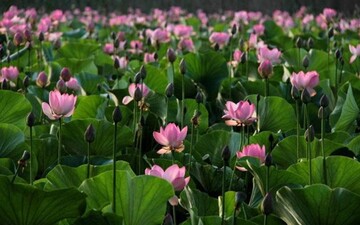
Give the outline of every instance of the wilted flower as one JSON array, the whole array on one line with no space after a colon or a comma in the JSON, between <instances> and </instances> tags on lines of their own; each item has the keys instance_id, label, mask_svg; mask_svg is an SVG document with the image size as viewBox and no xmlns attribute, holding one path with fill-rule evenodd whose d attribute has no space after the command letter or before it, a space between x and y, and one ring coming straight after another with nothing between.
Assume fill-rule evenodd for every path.
<instances>
[{"instance_id":1,"label":"wilted flower","mask_svg":"<svg viewBox=\"0 0 360 225\"><path fill-rule=\"evenodd\" d=\"M77 96L66 94L68 93L61 94L59 90L54 90L49 93L49 104L44 102L42 104L42 109L44 113L49 119L54 120L59 119L63 117L69 117L73 114L75 107Z\"/></svg>"},{"instance_id":2,"label":"wilted flower","mask_svg":"<svg viewBox=\"0 0 360 225\"><path fill-rule=\"evenodd\" d=\"M359 43L356 47L352 45L349 45L349 49L352 55L350 59L350 64L354 62L359 55L360 57L360 45Z\"/></svg>"},{"instance_id":3,"label":"wilted flower","mask_svg":"<svg viewBox=\"0 0 360 225\"><path fill-rule=\"evenodd\" d=\"M256 119L255 105L250 103L247 101L241 101L236 104L235 103L231 101L227 101L225 105L226 109L224 111L225 115L221 118L225 119L225 123L229 126L242 126L249 125L255 121Z\"/></svg>"},{"instance_id":4,"label":"wilted flower","mask_svg":"<svg viewBox=\"0 0 360 225\"><path fill-rule=\"evenodd\" d=\"M249 144L251 145L244 146L241 152L240 151L236 153L237 158L239 159L245 157L254 157L259 159L260 161L260 163L264 163L266 155L266 152L264 144L262 147L258 144ZM237 169L238 169L242 171L247 171L247 169L243 167L237 166L236 165Z\"/></svg>"},{"instance_id":5,"label":"wilted flower","mask_svg":"<svg viewBox=\"0 0 360 225\"><path fill-rule=\"evenodd\" d=\"M313 89L318 85L319 81L319 74L315 71L308 71L310 72L305 73L302 71L298 72L300 73L293 73L290 79L291 84L297 88L297 90L301 91L305 89L307 90L310 95L310 96L314 96L316 93L317 92Z\"/></svg>"},{"instance_id":6,"label":"wilted flower","mask_svg":"<svg viewBox=\"0 0 360 225\"><path fill-rule=\"evenodd\" d=\"M122 101L123 104L126 105L132 101L134 99L135 95L135 91L138 87L142 93L142 98L144 98L149 94L150 90L144 83L140 84L135 84L133 83L129 85L128 90L130 96L125 96Z\"/></svg>"},{"instance_id":7,"label":"wilted flower","mask_svg":"<svg viewBox=\"0 0 360 225\"><path fill-rule=\"evenodd\" d=\"M185 174L186 170L185 167L178 168L180 167L176 164L173 164L173 165L169 167L164 171L161 167L157 165L152 165L151 169L147 168L145 170L145 175L150 175L162 178L166 180L172 184L175 190L175 191L179 191L183 190L185 186L189 183L190 179L190 177L185 178Z\"/></svg>"},{"instance_id":8,"label":"wilted flower","mask_svg":"<svg viewBox=\"0 0 360 225\"><path fill-rule=\"evenodd\" d=\"M153 134L154 139L160 144L164 146L161 149L156 152L159 154L164 154L171 153L171 151L175 151L180 152L184 150L183 140L186 138L187 132L187 126L185 126L180 132L180 128L177 125L173 123L169 123L165 128L160 127L160 131L158 132L154 131Z\"/></svg>"}]
</instances>

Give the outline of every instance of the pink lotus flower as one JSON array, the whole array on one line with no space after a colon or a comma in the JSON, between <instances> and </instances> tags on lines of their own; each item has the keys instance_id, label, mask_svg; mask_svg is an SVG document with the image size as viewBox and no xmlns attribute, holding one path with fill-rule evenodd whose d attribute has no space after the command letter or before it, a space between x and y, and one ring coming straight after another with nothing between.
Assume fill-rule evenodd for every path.
<instances>
[{"instance_id":1,"label":"pink lotus flower","mask_svg":"<svg viewBox=\"0 0 360 225\"><path fill-rule=\"evenodd\" d=\"M332 19L332 18L336 16L337 13L336 10L335 10L331 8L324 8L323 10L323 14L328 21Z\"/></svg>"},{"instance_id":2,"label":"pink lotus flower","mask_svg":"<svg viewBox=\"0 0 360 225\"><path fill-rule=\"evenodd\" d=\"M239 159L245 157L254 157L259 159L261 163L264 163L266 154L265 146L263 145L261 148L259 144L249 144L251 145L244 146L241 152L240 151L236 153L237 158ZM247 169L243 167L237 166L235 167L241 171L247 171Z\"/></svg>"},{"instance_id":3,"label":"pink lotus flower","mask_svg":"<svg viewBox=\"0 0 360 225\"><path fill-rule=\"evenodd\" d=\"M194 46L193 42L191 38L183 38L179 41L178 46L178 48L182 50L192 51L194 50Z\"/></svg>"},{"instance_id":4,"label":"pink lotus flower","mask_svg":"<svg viewBox=\"0 0 360 225\"><path fill-rule=\"evenodd\" d=\"M115 48L114 47L113 43L106 43L103 48L103 50L106 54L110 54L114 53Z\"/></svg>"},{"instance_id":5,"label":"pink lotus flower","mask_svg":"<svg viewBox=\"0 0 360 225\"><path fill-rule=\"evenodd\" d=\"M76 78L71 77L67 82L65 82L66 87L75 91L80 90L81 87L80 86Z\"/></svg>"},{"instance_id":6,"label":"pink lotus flower","mask_svg":"<svg viewBox=\"0 0 360 225\"><path fill-rule=\"evenodd\" d=\"M220 45L219 46L219 47L223 47L223 46L227 45L230 39L230 35L228 33L222 32L214 32L210 35L209 40L210 42L216 44Z\"/></svg>"},{"instance_id":7,"label":"pink lotus flower","mask_svg":"<svg viewBox=\"0 0 360 225\"><path fill-rule=\"evenodd\" d=\"M170 36L167 30L161 29L162 28L158 28L153 31L151 36L152 44L155 45L159 43L166 43L170 41Z\"/></svg>"},{"instance_id":8,"label":"pink lotus flower","mask_svg":"<svg viewBox=\"0 0 360 225\"><path fill-rule=\"evenodd\" d=\"M257 56L260 63L266 60L269 60L272 64L276 63L280 63L280 59L281 53L277 48L275 48L271 50L267 47L263 47L259 48L258 54Z\"/></svg>"},{"instance_id":9,"label":"pink lotus flower","mask_svg":"<svg viewBox=\"0 0 360 225\"><path fill-rule=\"evenodd\" d=\"M352 55L350 59L350 64L351 64L356 60L357 56L360 56L360 45L359 43L356 47L351 45L349 45L349 49Z\"/></svg>"},{"instance_id":10,"label":"pink lotus flower","mask_svg":"<svg viewBox=\"0 0 360 225\"><path fill-rule=\"evenodd\" d=\"M153 131L153 135L154 139L161 145L164 145L161 149L156 152L159 154L167 154L174 150L175 151L180 152L184 150L183 140L186 138L188 128L186 126L180 131L179 127L173 123L169 123L165 128L160 127L160 132Z\"/></svg>"},{"instance_id":11,"label":"pink lotus flower","mask_svg":"<svg viewBox=\"0 0 360 225\"><path fill-rule=\"evenodd\" d=\"M73 114L75 107L77 96L67 94L67 93L62 94L57 90L55 90L50 92L49 97L49 104L44 102L42 104L42 109L44 113L49 119L54 120L59 119L63 117L69 117Z\"/></svg>"},{"instance_id":12,"label":"pink lotus flower","mask_svg":"<svg viewBox=\"0 0 360 225\"><path fill-rule=\"evenodd\" d=\"M135 84L133 83L129 85L128 90L130 96L125 96L122 101L123 104L126 105L130 103L134 98L135 91L138 86L142 92L142 98L144 98L149 94L150 90L144 83L140 84Z\"/></svg>"},{"instance_id":13,"label":"pink lotus flower","mask_svg":"<svg viewBox=\"0 0 360 225\"><path fill-rule=\"evenodd\" d=\"M261 62L258 68L258 73L259 71L260 76L266 79L271 77L273 72L273 67L272 63L268 60L265 60Z\"/></svg>"},{"instance_id":14,"label":"pink lotus flower","mask_svg":"<svg viewBox=\"0 0 360 225\"><path fill-rule=\"evenodd\" d=\"M164 179L171 183L176 191L180 191L184 189L185 186L189 183L190 179L190 177L185 177L186 168L184 167L179 168L178 164L174 164L166 169L165 172L160 166L156 165L152 166L151 169L147 168L145 170L145 175L149 175L159 177Z\"/></svg>"},{"instance_id":15,"label":"pink lotus flower","mask_svg":"<svg viewBox=\"0 0 360 225\"><path fill-rule=\"evenodd\" d=\"M14 81L18 78L19 72L17 68L18 67L10 66L8 67L3 67L1 70L1 75L0 79L1 83L5 78L7 80Z\"/></svg>"},{"instance_id":16,"label":"pink lotus flower","mask_svg":"<svg viewBox=\"0 0 360 225\"><path fill-rule=\"evenodd\" d=\"M179 37L187 38L190 37L193 31L193 28L190 26L188 26L181 24L175 26L173 31L176 36Z\"/></svg>"},{"instance_id":17,"label":"pink lotus flower","mask_svg":"<svg viewBox=\"0 0 360 225\"><path fill-rule=\"evenodd\" d=\"M236 104L235 103L231 101L227 101L225 105L226 109L224 111L225 115L221 118L225 119L225 123L229 126L242 126L249 125L255 121L256 119L255 105L250 103L247 101L241 101Z\"/></svg>"},{"instance_id":18,"label":"pink lotus flower","mask_svg":"<svg viewBox=\"0 0 360 225\"><path fill-rule=\"evenodd\" d=\"M318 85L319 81L319 74L315 71L310 71L306 73L305 73L302 71L298 72L300 73L293 73L290 79L291 84L296 87L299 91L301 91L305 89L309 92L310 96L314 96L316 93L317 92L313 89Z\"/></svg>"},{"instance_id":19,"label":"pink lotus flower","mask_svg":"<svg viewBox=\"0 0 360 225\"><path fill-rule=\"evenodd\" d=\"M253 30L256 34L260 36L261 35L263 35L265 30L265 26L262 24L257 24L253 26Z\"/></svg>"},{"instance_id":20,"label":"pink lotus flower","mask_svg":"<svg viewBox=\"0 0 360 225\"><path fill-rule=\"evenodd\" d=\"M149 63L154 62L156 61L155 56L156 53L144 53L144 58L143 60L145 64Z\"/></svg>"},{"instance_id":21,"label":"pink lotus flower","mask_svg":"<svg viewBox=\"0 0 360 225\"><path fill-rule=\"evenodd\" d=\"M241 60L242 55L243 53L238 49L236 49L233 54L233 59L230 63L234 68L238 66L238 64Z\"/></svg>"}]
</instances>

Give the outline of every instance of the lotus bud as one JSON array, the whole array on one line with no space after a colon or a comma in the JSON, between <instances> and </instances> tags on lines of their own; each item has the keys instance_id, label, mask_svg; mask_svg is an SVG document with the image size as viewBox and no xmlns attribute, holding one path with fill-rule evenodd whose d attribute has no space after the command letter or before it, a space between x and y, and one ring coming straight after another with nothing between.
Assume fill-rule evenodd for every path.
<instances>
[{"instance_id":1,"label":"lotus bud","mask_svg":"<svg viewBox=\"0 0 360 225\"><path fill-rule=\"evenodd\" d=\"M196 93L195 99L198 104L203 103L203 96L200 90L198 90L197 95Z\"/></svg>"},{"instance_id":2,"label":"lotus bud","mask_svg":"<svg viewBox=\"0 0 360 225\"><path fill-rule=\"evenodd\" d=\"M143 81L146 77L147 73L146 69L144 65L142 65L140 69L141 80L142 79Z\"/></svg>"},{"instance_id":3,"label":"lotus bud","mask_svg":"<svg viewBox=\"0 0 360 225\"><path fill-rule=\"evenodd\" d=\"M93 125L91 124L89 125L88 126L84 134L84 138L86 142L91 143L95 140L95 129Z\"/></svg>"},{"instance_id":4,"label":"lotus bud","mask_svg":"<svg viewBox=\"0 0 360 225\"><path fill-rule=\"evenodd\" d=\"M296 40L295 44L297 48L301 48L302 46L302 42L303 42L301 38L302 37L298 37Z\"/></svg>"},{"instance_id":5,"label":"lotus bud","mask_svg":"<svg viewBox=\"0 0 360 225\"><path fill-rule=\"evenodd\" d=\"M119 106L116 106L113 111L112 116L112 118L115 124L121 121L122 119L122 114Z\"/></svg>"},{"instance_id":6,"label":"lotus bud","mask_svg":"<svg viewBox=\"0 0 360 225\"><path fill-rule=\"evenodd\" d=\"M307 41L307 45L308 49L312 49L314 46L314 42L312 38L310 36Z\"/></svg>"},{"instance_id":7,"label":"lotus bud","mask_svg":"<svg viewBox=\"0 0 360 225\"><path fill-rule=\"evenodd\" d=\"M200 120L201 112L200 112L196 110L195 111L193 117L191 119L191 123L196 127L200 124Z\"/></svg>"},{"instance_id":8,"label":"lotus bud","mask_svg":"<svg viewBox=\"0 0 360 225\"><path fill-rule=\"evenodd\" d=\"M38 38L40 42L44 41L44 33L42 32L40 32Z\"/></svg>"},{"instance_id":9,"label":"lotus bud","mask_svg":"<svg viewBox=\"0 0 360 225\"><path fill-rule=\"evenodd\" d=\"M202 160L206 163L211 164L211 159L209 154L205 154L202 158Z\"/></svg>"},{"instance_id":10,"label":"lotus bud","mask_svg":"<svg viewBox=\"0 0 360 225\"><path fill-rule=\"evenodd\" d=\"M301 94L301 101L305 104L307 104L311 102L311 97L308 91L306 90L308 89L304 89Z\"/></svg>"},{"instance_id":11,"label":"lotus bud","mask_svg":"<svg viewBox=\"0 0 360 225\"><path fill-rule=\"evenodd\" d=\"M65 82L69 81L72 75L71 76L70 70L66 67L65 67L61 70L60 75L61 79L65 81Z\"/></svg>"},{"instance_id":12,"label":"lotus bud","mask_svg":"<svg viewBox=\"0 0 360 225\"><path fill-rule=\"evenodd\" d=\"M246 199L246 194L242 192L236 192L235 197L235 210L239 210L241 206L241 205Z\"/></svg>"},{"instance_id":13,"label":"lotus bud","mask_svg":"<svg viewBox=\"0 0 360 225\"><path fill-rule=\"evenodd\" d=\"M168 48L167 53L167 57L169 62L172 63L176 60L176 55L173 49L172 48Z\"/></svg>"},{"instance_id":14,"label":"lotus bud","mask_svg":"<svg viewBox=\"0 0 360 225\"><path fill-rule=\"evenodd\" d=\"M329 104L329 100L327 96L327 95L324 94L320 99L320 106L324 107L324 108L328 106Z\"/></svg>"},{"instance_id":15,"label":"lotus bud","mask_svg":"<svg viewBox=\"0 0 360 225\"><path fill-rule=\"evenodd\" d=\"M25 29L24 34L24 36L27 42L31 42L32 41L32 37L31 32L29 29Z\"/></svg>"},{"instance_id":16,"label":"lotus bud","mask_svg":"<svg viewBox=\"0 0 360 225\"><path fill-rule=\"evenodd\" d=\"M163 221L162 225L173 225L174 223L173 224L173 219L171 215L172 214L167 213Z\"/></svg>"},{"instance_id":17,"label":"lotus bud","mask_svg":"<svg viewBox=\"0 0 360 225\"><path fill-rule=\"evenodd\" d=\"M43 71L39 73L37 77L36 82L37 86L41 87L42 88L46 87L49 83L48 78L44 71Z\"/></svg>"},{"instance_id":18,"label":"lotus bud","mask_svg":"<svg viewBox=\"0 0 360 225\"><path fill-rule=\"evenodd\" d=\"M120 46L120 42L119 39L116 39L114 42L114 48L116 49Z\"/></svg>"},{"instance_id":19,"label":"lotus bud","mask_svg":"<svg viewBox=\"0 0 360 225\"><path fill-rule=\"evenodd\" d=\"M305 138L307 142L311 142L313 141L315 136L315 132L313 127L311 124L305 132Z\"/></svg>"},{"instance_id":20,"label":"lotus bud","mask_svg":"<svg viewBox=\"0 0 360 225\"><path fill-rule=\"evenodd\" d=\"M180 62L180 64L179 65L181 74L184 75L186 72L186 63L184 59L184 57Z\"/></svg>"},{"instance_id":21,"label":"lotus bud","mask_svg":"<svg viewBox=\"0 0 360 225\"><path fill-rule=\"evenodd\" d=\"M231 31L231 34L234 35L235 35L237 31L237 27L236 24L233 24Z\"/></svg>"},{"instance_id":22,"label":"lotus bud","mask_svg":"<svg viewBox=\"0 0 360 225\"><path fill-rule=\"evenodd\" d=\"M331 39L334 35L334 28L332 27L330 27L328 31L328 38Z\"/></svg>"},{"instance_id":23,"label":"lotus bud","mask_svg":"<svg viewBox=\"0 0 360 225\"><path fill-rule=\"evenodd\" d=\"M270 167L272 164L272 157L271 153L267 153L265 159L265 166Z\"/></svg>"},{"instance_id":24,"label":"lotus bud","mask_svg":"<svg viewBox=\"0 0 360 225\"><path fill-rule=\"evenodd\" d=\"M27 162L30 158L31 157L29 152L25 150L23 153L22 157L18 160L18 164L20 168L24 169L26 166Z\"/></svg>"},{"instance_id":25,"label":"lotus bud","mask_svg":"<svg viewBox=\"0 0 360 225\"><path fill-rule=\"evenodd\" d=\"M242 64L246 63L247 59L247 57L245 52L243 52L240 59L240 63Z\"/></svg>"},{"instance_id":26,"label":"lotus bud","mask_svg":"<svg viewBox=\"0 0 360 225\"><path fill-rule=\"evenodd\" d=\"M272 213L273 211L273 202L272 195L269 191L265 196L261 204L261 210L264 215L268 215Z\"/></svg>"},{"instance_id":27,"label":"lotus bud","mask_svg":"<svg viewBox=\"0 0 360 225\"><path fill-rule=\"evenodd\" d=\"M1 89L5 90L8 89L8 83L6 79L4 79L1 85Z\"/></svg>"},{"instance_id":28,"label":"lotus bud","mask_svg":"<svg viewBox=\"0 0 360 225\"><path fill-rule=\"evenodd\" d=\"M239 44L240 49L243 49L244 47L244 40L241 38L240 37Z\"/></svg>"},{"instance_id":29,"label":"lotus bud","mask_svg":"<svg viewBox=\"0 0 360 225\"><path fill-rule=\"evenodd\" d=\"M57 39L57 41L56 39L53 45L55 50L59 49L59 47L60 49L62 44L61 39Z\"/></svg>"},{"instance_id":30,"label":"lotus bud","mask_svg":"<svg viewBox=\"0 0 360 225\"><path fill-rule=\"evenodd\" d=\"M336 58L339 59L342 55L340 49L336 49L335 54Z\"/></svg>"},{"instance_id":31,"label":"lotus bud","mask_svg":"<svg viewBox=\"0 0 360 225\"><path fill-rule=\"evenodd\" d=\"M22 33L18 32L16 32L14 36L14 38L13 42L15 46L18 46L23 43L24 40L23 37Z\"/></svg>"},{"instance_id":32,"label":"lotus bud","mask_svg":"<svg viewBox=\"0 0 360 225\"><path fill-rule=\"evenodd\" d=\"M56 89L58 89L61 94L65 93L67 90L67 88L64 80L60 79L56 84Z\"/></svg>"},{"instance_id":33,"label":"lotus bud","mask_svg":"<svg viewBox=\"0 0 360 225\"><path fill-rule=\"evenodd\" d=\"M23 85L25 89L30 85L30 77L26 75L23 80Z\"/></svg>"},{"instance_id":34,"label":"lotus bud","mask_svg":"<svg viewBox=\"0 0 360 225\"><path fill-rule=\"evenodd\" d=\"M147 45L150 46L151 46L151 38L147 38Z\"/></svg>"},{"instance_id":35,"label":"lotus bud","mask_svg":"<svg viewBox=\"0 0 360 225\"><path fill-rule=\"evenodd\" d=\"M155 62L158 58L158 55L155 51L154 56L154 57Z\"/></svg>"},{"instance_id":36,"label":"lotus bud","mask_svg":"<svg viewBox=\"0 0 360 225\"><path fill-rule=\"evenodd\" d=\"M140 88L138 86L135 90L134 95L134 100L137 102L141 101L143 96L142 97L142 92Z\"/></svg>"},{"instance_id":37,"label":"lotus bud","mask_svg":"<svg viewBox=\"0 0 360 225\"><path fill-rule=\"evenodd\" d=\"M139 72L135 74L134 78L134 82L135 84L139 84L141 81L141 76L140 72Z\"/></svg>"},{"instance_id":38,"label":"lotus bud","mask_svg":"<svg viewBox=\"0 0 360 225\"><path fill-rule=\"evenodd\" d=\"M214 47L214 50L217 51L220 49L219 44L216 43Z\"/></svg>"},{"instance_id":39,"label":"lotus bud","mask_svg":"<svg viewBox=\"0 0 360 225\"><path fill-rule=\"evenodd\" d=\"M34 126L35 122L35 116L33 112L30 112L27 117L27 126L32 127Z\"/></svg>"},{"instance_id":40,"label":"lotus bud","mask_svg":"<svg viewBox=\"0 0 360 225\"><path fill-rule=\"evenodd\" d=\"M341 65L344 66L345 61L344 60L342 56L339 60Z\"/></svg>"},{"instance_id":41,"label":"lotus bud","mask_svg":"<svg viewBox=\"0 0 360 225\"><path fill-rule=\"evenodd\" d=\"M166 88L166 91L165 92L167 97L169 98L173 96L174 92L174 84L173 83L169 83Z\"/></svg>"},{"instance_id":42,"label":"lotus bud","mask_svg":"<svg viewBox=\"0 0 360 225\"><path fill-rule=\"evenodd\" d=\"M113 41L114 40L116 39L116 34L113 30L110 35Z\"/></svg>"},{"instance_id":43,"label":"lotus bud","mask_svg":"<svg viewBox=\"0 0 360 225\"><path fill-rule=\"evenodd\" d=\"M120 63L118 58L117 56L114 60L114 67L115 69L119 69L120 67Z\"/></svg>"},{"instance_id":44,"label":"lotus bud","mask_svg":"<svg viewBox=\"0 0 360 225\"><path fill-rule=\"evenodd\" d=\"M319 119L323 119L324 117L324 107L322 106L321 105L318 111L318 117Z\"/></svg>"},{"instance_id":45,"label":"lotus bud","mask_svg":"<svg viewBox=\"0 0 360 225\"><path fill-rule=\"evenodd\" d=\"M261 62L258 68L258 71L261 77L265 79L266 79L270 78L273 72L273 68L272 64L269 60L265 60Z\"/></svg>"},{"instance_id":46,"label":"lotus bud","mask_svg":"<svg viewBox=\"0 0 360 225\"><path fill-rule=\"evenodd\" d=\"M308 56L306 56L308 55L304 56L302 63L303 66L306 70L308 67L310 62Z\"/></svg>"},{"instance_id":47,"label":"lotus bud","mask_svg":"<svg viewBox=\"0 0 360 225\"><path fill-rule=\"evenodd\" d=\"M300 94L298 90L295 86L292 86L291 93L291 95L294 100L298 100L300 98Z\"/></svg>"},{"instance_id":48,"label":"lotus bud","mask_svg":"<svg viewBox=\"0 0 360 225\"><path fill-rule=\"evenodd\" d=\"M231 154L230 150L228 146L225 146L222 151L222 159L226 162L228 162L231 156Z\"/></svg>"}]
</instances>

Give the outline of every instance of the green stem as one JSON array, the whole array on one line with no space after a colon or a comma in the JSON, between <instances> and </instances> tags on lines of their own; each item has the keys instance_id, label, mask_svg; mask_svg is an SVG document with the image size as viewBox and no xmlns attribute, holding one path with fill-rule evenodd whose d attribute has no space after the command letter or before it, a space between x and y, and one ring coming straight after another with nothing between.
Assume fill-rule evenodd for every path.
<instances>
[{"instance_id":1,"label":"green stem","mask_svg":"<svg viewBox=\"0 0 360 225\"><path fill-rule=\"evenodd\" d=\"M30 185L33 185L33 176L32 172L33 160L33 140L32 136L33 136L32 126L30 126Z\"/></svg>"},{"instance_id":2,"label":"green stem","mask_svg":"<svg viewBox=\"0 0 360 225\"><path fill-rule=\"evenodd\" d=\"M265 188L267 194L269 191L269 185L270 171L270 167L267 166L266 171L266 187Z\"/></svg>"},{"instance_id":3,"label":"green stem","mask_svg":"<svg viewBox=\"0 0 360 225\"><path fill-rule=\"evenodd\" d=\"M241 206L243 212L244 218L246 220L247 220L247 216L244 205L244 201Z\"/></svg>"},{"instance_id":4,"label":"green stem","mask_svg":"<svg viewBox=\"0 0 360 225\"><path fill-rule=\"evenodd\" d=\"M242 132L240 136L241 137L240 141L240 145L239 148L241 151L244 142L245 128L246 127L242 126ZM236 168L237 162L237 157L233 168L232 174L230 180L230 182L228 190L231 190L232 184L233 179Z\"/></svg>"},{"instance_id":5,"label":"green stem","mask_svg":"<svg viewBox=\"0 0 360 225\"><path fill-rule=\"evenodd\" d=\"M334 60L336 61L335 74L335 93L337 93L338 87L338 76L337 72L338 66L338 60Z\"/></svg>"},{"instance_id":6,"label":"green stem","mask_svg":"<svg viewBox=\"0 0 360 225\"><path fill-rule=\"evenodd\" d=\"M142 116L142 111L140 108L139 116L138 127L138 131L137 135L138 133L137 139L138 137L138 142L137 146L139 151L137 152L139 153L138 158L138 172L139 176L141 172L141 168L142 160L141 162L142 154L142 126L141 122Z\"/></svg>"},{"instance_id":7,"label":"green stem","mask_svg":"<svg viewBox=\"0 0 360 225\"><path fill-rule=\"evenodd\" d=\"M176 219L176 210L175 206L172 206L173 214L173 219L174 225L176 225L177 224Z\"/></svg>"},{"instance_id":8,"label":"green stem","mask_svg":"<svg viewBox=\"0 0 360 225\"><path fill-rule=\"evenodd\" d=\"M59 118L59 130L58 145L58 157L57 164L60 165L61 160L61 156L62 140L61 134L62 124L62 120L63 119Z\"/></svg>"},{"instance_id":9,"label":"green stem","mask_svg":"<svg viewBox=\"0 0 360 225\"><path fill-rule=\"evenodd\" d=\"M312 169L311 154L311 142L309 141L307 141L307 151L309 166L309 184L312 185Z\"/></svg>"},{"instance_id":10,"label":"green stem","mask_svg":"<svg viewBox=\"0 0 360 225\"><path fill-rule=\"evenodd\" d=\"M264 220L263 224L266 225L267 225L268 217L268 215L264 215Z\"/></svg>"},{"instance_id":11,"label":"green stem","mask_svg":"<svg viewBox=\"0 0 360 225\"><path fill-rule=\"evenodd\" d=\"M87 151L87 178L91 177L90 176L90 142L88 142Z\"/></svg>"},{"instance_id":12,"label":"green stem","mask_svg":"<svg viewBox=\"0 0 360 225\"><path fill-rule=\"evenodd\" d=\"M300 133L300 117L299 102L297 99L295 103L296 105L296 109L297 125L297 135L296 146L297 152L296 150L297 154L297 161L298 161L300 157L299 153L299 149Z\"/></svg>"},{"instance_id":13,"label":"green stem","mask_svg":"<svg viewBox=\"0 0 360 225\"><path fill-rule=\"evenodd\" d=\"M14 183L15 180L18 175L20 168L20 164L18 164L18 165L13 178L11 182L12 183Z\"/></svg>"},{"instance_id":14,"label":"green stem","mask_svg":"<svg viewBox=\"0 0 360 225\"><path fill-rule=\"evenodd\" d=\"M269 96L269 79L267 78L265 78L265 97Z\"/></svg>"},{"instance_id":15,"label":"green stem","mask_svg":"<svg viewBox=\"0 0 360 225\"><path fill-rule=\"evenodd\" d=\"M194 124L192 124L191 129L191 136L190 145L190 149L189 164L189 172L191 171L192 163L192 150L193 146L194 132Z\"/></svg>"},{"instance_id":16,"label":"green stem","mask_svg":"<svg viewBox=\"0 0 360 225\"><path fill-rule=\"evenodd\" d=\"M113 213L116 213L116 158L117 140L117 124L115 121L114 128L113 146L113 185L112 202L112 209Z\"/></svg>"},{"instance_id":17,"label":"green stem","mask_svg":"<svg viewBox=\"0 0 360 225\"><path fill-rule=\"evenodd\" d=\"M226 164L224 159L223 162L223 169L222 186L222 225L225 225L225 186L226 170Z\"/></svg>"},{"instance_id":18,"label":"green stem","mask_svg":"<svg viewBox=\"0 0 360 225\"><path fill-rule=\"evenodd\" d=\"M299 68L301 68L301 64L300 53L301 49L299 47L298 49L298 64Z\"/></svg>"},{"instance_id":19,"label":"green stem","mask_svg":"<svg viewBox=\"0 0 360 225\"><path fill-rule=\"evenodd\" d=\"M185 92L184 76L183 74L182 79L182 94L181 109L181 128L185 127L184 126L184 108Z\"/></svg>"},{"instance_id":20,"label":"green stem","mask_svg":"<svg viewBox=\"0 0 360 225\"><path fill-rule=\"evenodd\" d=\"M321 127L321 145L323 160L323 170L324 182L326 186L327 184L327 171L326 162L324 146L324 135L325 131L324 122L324 111L322 110Z\"/></svg>"},{"instance_id":21,"label":"green stem","mask_svg":"<svg viewBox=\"0 0 360 225\"><path fill-rule=\"evenodd\" d=\"M233 218L232 225L235 225L236 223L236 210L237 212L236 207L233 212Z\"/></svg>"}]
</instances>

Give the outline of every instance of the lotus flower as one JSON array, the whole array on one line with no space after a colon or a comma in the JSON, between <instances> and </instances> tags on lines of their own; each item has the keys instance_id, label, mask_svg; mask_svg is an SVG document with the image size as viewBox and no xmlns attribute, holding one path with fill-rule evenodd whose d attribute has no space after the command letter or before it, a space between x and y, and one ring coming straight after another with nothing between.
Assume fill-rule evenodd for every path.
<instances>
[{"instance_id":1,"label":"lotus flower","mask_svg":"<svg viewBox=\"0 0 360 225\"><path fill-rule=\"evenodd\" d=\"M142 98L144 98L149 94L150 90L144 83L140 84L136 84L132 83L133 84L130 84L128 88L128 93L129 91L130 96L125 96L122 101L123 104L126 105L130 103L134 98L136 88L139 87L142 92Z\"/></svg>"},{"instance_id":2,"label":"lotus flower","mask_svg":"<svg viewBox=\"0 0 360 225\"><path fill-rule=\"evenodd\" d=\"M115 49L114 45L112 44L114 43L106 43L103 48L103 50L106 54L110 54L114 53Z\"/></svg>"},{"instance_id":3,"label":"lotus flower","mask_svg":"<svg viewBox=\"0 0 360 225\"><path fill-rule=\"evenodd\" d=\"M185 177L186 168L184 167L179 168L178 164L174 164L166 169L165 172L160 166L156 165L152 166L151 169L147 168L145 170L145 175L150 175L162 178L166 180L172 184L175 190L176 191L180 191L189 183L190 177Z\"/></svg>"},{"instance_id":4,"label":"lotus flower","mask_svg":"<svg viewBox=\"0 0 360 225\"><path fill-rule=\"evenodd\" d=\"M18 78L19 72L17 68L18 67L10 66L8 67L3 67L1 70L1 74L0 81L3 81L4 79L12 81L14 81Z\"/></svg>"},{"instance_id":5,"label":"lotus flower","mask_svg":"<svg viewBox=\"0 0 360 225\"><path fill-rule=\"evenodd\" d=\"M255 121L256 119L255 105L250 103L247 101L241 101L236 104L235 103L231 101L227 101L225 105L226 109L224 111L225 115L221 118L225 119L225 123L229 126L242 126L249 125Z\"/></svg>"},{"instance_id":6,"label":"lotus flower","mask_svg":"<svg viewBox=\"0 0 360 225\"><path fill-rule=\"evenodd\" d=\"M222 32L214 32L210 35L209 40L212 43L218 44L220 46L218 47L222 47L226 45L227 45L230 39L230 35L228 33Z\"/></svg>"},{"instance_id":7,"label":"lotus flower","mask_svg":"<svg viewBox=\"0 0 360 225\"><path fill-rule=\"evenodd\" d=\"M192 51L194 50L194 46L193 42L191 38L183 38L179 41L178 46L178 48L182 50Z\"/></svg>"},{"instance_id":8,"label":"lotus flower","mask_svg":"<svg viewBox=\"0 0 360 225\"><path fill-rule=\"evenodd\" d=\"M304 90L305 89L309 92L310 96L314 96L316 93L317 92L313 89L318 85L319 81L319 74L315 71L310 71L306 73L305 73L302 71L298 72L300 73L293 73L290 79L291 84L295 87L300 91Z\"/></svg>"},{"instance_id":9,"label":"lotus flower","mask_svg":"<svg viewBox=\"0 0 360 225\"><path fill-rule=\"evenodd\" d=\"M243 157L254 157L259 159L261 163L264 163L266 155L266 152L264 144L262 147L258 144L252 144L250 145L244 146L241 152L240 151L236 153L237 158L239 159ZM236 166L238 167L236 168L242 171L246 171L248 170L243 167Z\"/></svg>"},{"instance_id":10,"label":"lotus flower","mask_svg":"<svg viewBox=\"0 0 360 225\"><path fill-rule=\"evenodd\" d=\"M44 102L42 104L42 109L44 113L49 119L54 120L59 119L63 117L69 117L73 114L75 107L77 96L67 94L67 93L62 94L57 90L55 90L50 92L49 97L49 104Z\"/></svg>"},{"instance_id":11,"label":"lotus flower","mask_svg":"<svg viewBox=\"0 0 360 225\"><path fill-rule=\"evenodd\" d=\"M65 82L67 88L71 89L75 91L76 91L80 90L80 86L76 78L71 77L69 80L70 81Z\"/></svg>"},{"instance_id":12,"label":"lotus flower","mask_svg":"<svg viewBox=\"0 0 360 225\"><path fill-rule=\"evenodd\" d=\"M266 60L269 60L272 64L279 63L280 61L281 52L276 48L275 48L271 50L266 47L262 47L260 48L259 49L258 54L257 56L260 63Z\"/></svg>"},{"instance_id":13,"label":"lotus flower","mask_svg":"<svg viewBox=\"0 0 360 225\"><path fill-rule=\"evenodd\" d=\"M355 61L358 56L360 56L360 44L359 44L355 47L356 46L349 45L349 49L352 55L350 59L350 64L351 64Z\"/></svg>"},{"instance_id":14,"label":"lotus flower","mask_svg":"<svg viewBox=\"0 0 360 225\"><path fill-rule=\"evenodd\" d=\"M190 26L188 26L181 24L175 26L173 31L176 36L179 37L187 38L190 37L193 31L193 28Z\"/></svg>"},{"instance_id":15,"label":"lotus flower","mask_svg":"<svg viewBox=\"0 0 360 225\"><path fill-rule=\"evenodd\" d=\"M188 129L186 125L181 131L179 127L173 123L169 123L165 128L160 127L160 132L156 132L156 131L153 132L153 136L156 141L163 146L160 150L157 151L158 154L167 154L174 150L175 151L180 152L184 150L183 140L184 140L187 134Z\"/></svg>"}]
</instances>

